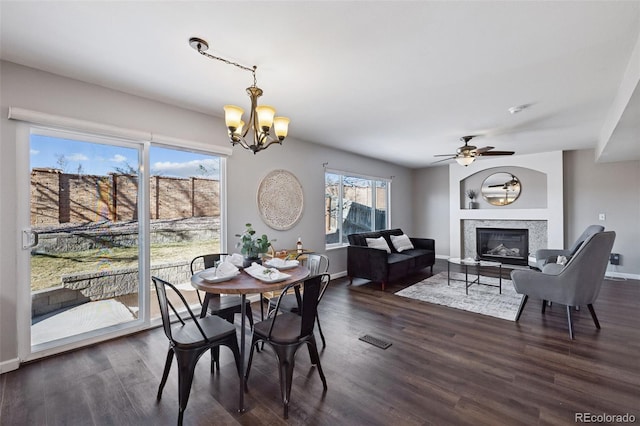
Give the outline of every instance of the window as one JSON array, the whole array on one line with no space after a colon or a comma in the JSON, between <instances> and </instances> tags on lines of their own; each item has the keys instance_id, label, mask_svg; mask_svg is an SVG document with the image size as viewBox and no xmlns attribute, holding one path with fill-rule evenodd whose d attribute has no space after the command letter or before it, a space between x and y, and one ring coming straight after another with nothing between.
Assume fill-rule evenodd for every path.
<instances>
[{"instance_id":1,"label":"window","mask_svg":"<svg viewBox=\"0 0 640 426\"><path fill-rule=\"evenodd\" d=\"M390 181L386 179L360 176L336 171L325 171L325 241L327 248L348 244L348 234L388 229L389 225L389 210L388 206Z\"/></svg>"}]
</instances>

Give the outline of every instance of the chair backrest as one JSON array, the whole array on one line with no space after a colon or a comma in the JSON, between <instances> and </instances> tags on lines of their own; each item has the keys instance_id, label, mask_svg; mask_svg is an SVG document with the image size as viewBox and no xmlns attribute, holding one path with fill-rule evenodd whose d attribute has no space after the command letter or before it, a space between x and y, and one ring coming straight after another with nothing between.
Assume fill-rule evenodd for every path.
<instances>
[{"instance_id":1,"label":"chair backrest","mask_svg":"<svg viewBox=\"0 0 640 426\"><path fill-rule=\"evenodd\" d=\"M573 256L588 237L596 233L604 231L604 226L598 225L589 225L583 232L569 249L570 255Z\"/></svg>"},{"instance_id":2,"label":"chair backrest","mask_svg":"<svg viewBox=\"0 0 640 426\"><path fill-rule=\"evenodd\" d=\"M565 303L574 306L578 306L592 303L597 299L606 271L610 255L615 239L616 234L612 231L598 232L589 236L579 248L575 254L565 266L558 276L563 279L563 284L566 284Z\"/></svg>"},{"instance_id":3,"label":"chair backrest","mask_svg":"<svg viewBox=\"0 0 640 426\"><path fill-rule=\"evenodd\" d=\"M222 260L222 257L228 255L225 253L215 253L211 254L207 254L198 256L194 258L191 262L190 267L192 276L196 272L201 270L210 268L214 267L216 262Z\"/></svg>"},{"instance_id":4,"label":"chair backrest","mask_svg":"<svg viewBox=\"0 0 640 426\"><path fill-rule=\"evenodd\" d=\"M324 274L328 272L329 268L329 259L326 255L320 254L312 253L307 255L307 264L310 271L311 276L315 275Z\"/></svg>"},{"instance_id":5,"label":"chair backrest","mask_svg":"<svg viewBox=\"0 0 640 426\"><path fill-rule=\"evenodd\" d=\"M167 295L167 288L171 289L177 296L188 313L196 325L205 340L208 339L207 338L196 317L190 308L185 298L176 287L172 284L157 277L152 277L158 299L163 326L165 334L170 341L170 342L175 343L172 334L169 307L171 309L183 326L185 323L179 313L173 305Z\"/></svg>"},{"instance_id":6,"label":"chair backrest","mask_svg":"<svg viewBox=\"0 0 640 426\"><path fill-rule=\"evenodd\" d=\"M304 282L304 292L302 295L301 327L299 337L307 336L313 333L317 312L317 307L320 300L321 290L323 282L329 283L329 274L322 274L308 277ZM275 307L274 313L279 311L280 303L285 294L294 287L297 283L289 284L282 292ZM278 319L278 314L273 319L269 333L269 337Z\"/></svg>"}]
</instances>

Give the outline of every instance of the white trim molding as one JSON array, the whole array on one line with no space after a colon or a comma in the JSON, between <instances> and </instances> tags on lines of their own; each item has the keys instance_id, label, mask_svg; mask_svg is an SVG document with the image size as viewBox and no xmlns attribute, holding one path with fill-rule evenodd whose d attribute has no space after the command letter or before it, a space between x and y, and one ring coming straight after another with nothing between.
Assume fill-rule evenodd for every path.
<instances>
[{"instance_id":1,"label":"white trim molding","mask_svg":"<svg viewBox=\"0 0 640 426\"><path fill-rule=\"evenodd\" d=\"M26 122L47 127L55 127L60 129L86 132L106 136L141 142L151 142L161 144L167 144L199 149L206 149L207 152L223 156L229 156L233 153L231 147L208 144L203 142L184 139L158 134L148 131L124 128L96 122L52 114L16 107L9 107L8 119Z\"/></svg>"},{"instance_id":2,"label":"white trim molding","mask_svg":"<svg viewBox=\"0 0 640 426\"><path fill-rule=\"evenodd\" d=\"M1 362L0 363L0 374L3 374L8 372L13 371L18 369L20 365L20 360L17 358L13 358L15 359L11 359Z\"/></svg>"}]
</instances>

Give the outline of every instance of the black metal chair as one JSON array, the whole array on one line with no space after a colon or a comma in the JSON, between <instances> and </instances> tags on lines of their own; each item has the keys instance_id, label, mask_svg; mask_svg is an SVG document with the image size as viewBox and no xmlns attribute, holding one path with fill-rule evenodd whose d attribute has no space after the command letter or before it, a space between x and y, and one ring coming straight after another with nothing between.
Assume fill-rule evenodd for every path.
<instances>
[{"instance_id":1,"label":"black metal chair","mask_svg":"<svg viewBox=\"0 0 640 426\"><path fill-rule=\"evenodd\" d=\"M184 412L188 402L196 364L201 356L208 350L212 349L212 371L213 369L213 349L219 349L220 345L227 346L233 353L241 387L242 381L240 366L240 355L235 326L216 316L209 316L198 319L190 308L183 295L178 291L174 285L156 277L151 277L156 289L165 334L169 340L169 348L163 374L156 398L161 399L162 392L165 385L171 368L173 357L175 355L178 367L179 407L178 425L182 424ZM167 296L167 287L174 291L191 319L184 320L171 302ZM170 307L180 323L171 324L169 309Z\"/></svg>"},{"instance_id":2,"label":"black metal chair","mask_svg":"<svg viewBox=\"0 0 640 426\"><path fill-rule=\"evenodd\" d=\"M305 256L308 267L310 271L310 276L325 274L329 271L329 259L326 255L312 253L310 254L302 254L297 257ZM299 308L301 301L297 293L295 294L288 294L284 296L280 302L280 310L283 312L299 312ZM327 278L323 280L319 296L319 301L321 300L331 280ZM323 348L326 347L326 342L322 331L318 314L316 314L316 320L323 345ZM276 307L277 299L273 298L269 300L269 312L273 311Z\"/></svg>"},{"instance_id":3,"label":"black metal chair","mask_svg":"<svg viewBox=\"0 0 640 426\"><path fill-rule=\"evenodd\" d=\"M270 317L263 321L256 323L254 329L249 359L245 376L245 391L248 391L248 379L252 363L253 354L260 342L265 342L272 347L278 359L281 395L284 408L284 419L288 418L288 410L289 406L296 352L303 345L307 345L312 365L316 366L326 392L327 388L326 380L322 370L314 334L314 327L316 319L317 308L323 279L329 281L328 273L307 278L304 282L304 292L302 298L302 311L300 315L290 312L278 314L281 301L287 293L297 285L291 284L285 288L278 299L275 310L270 313Z\"/></svg>"},{"instance_id":4,"label":"black metal chair","mask_svg":"<svg viewBox=\"0 0 640 426\"><path fill-rule=\"evenodd\" d=\"M242 297L237 295L223 295L207 293L204 298L208 301L207 311L212 315L216 315L226 320L231 323L234 323L234 316L241 313ZM190 262L191 275L201 270L214 267L216 263L223 260L223 256L227 256L227 253L217 253L213 254L208 254L197 256ZM253 316L250 302L247 298L245 303L246 307L245 311L251 328L253 328ZM219 369L218 355L219 349L215 348L212 353L212 370L217 367ZM196 291L201 305L203 304L199 291Z\"/></svg>"},{"instance_id":5,"label":"black metal chair","mask_svg":"<svg viewBox=\"0 0 640 426\"><path fill-rule=\"evenodd\" d=\"M208 312L212 315L216 315L221 317L232 323L234 322L234 314L241 314L241 306L242 300L240 296L234 295L227 295L223 296L215 294L206 293L205 298L209 298L208 307ZM214 254L208 254L195 257L191 262L190 267L192 275L201 270L211 268L215 266L216 262L221 261L223 256L227 256L227 253L218 253ZM253 318L250 301L246 299L246 315L251 327L253 327ZM199 291L197 291L199 302L203 303ZM203 267L199 268L200 264Z\"/></svg>"}]
</instances>

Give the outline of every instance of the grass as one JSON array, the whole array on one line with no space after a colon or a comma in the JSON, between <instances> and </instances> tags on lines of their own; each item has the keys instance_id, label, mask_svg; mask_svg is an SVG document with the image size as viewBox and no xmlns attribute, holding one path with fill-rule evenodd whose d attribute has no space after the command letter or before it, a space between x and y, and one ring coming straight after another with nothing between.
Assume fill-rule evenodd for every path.
<instances>
[{"instance_id":1,"label":"grass","mask_svg":"<svg viewBox=\"0 0 640 426\"><path fill-rule=\"evenodd\" d=\"M138 247L116 247L75 252L48 254L34 254L31 258L31 290L35 291L62 285L61 276L65 274L87 273L108 269L116 269L139 266ZM219 240L214 240L158 244L151 246L151 265L183 261L189 261L200 254L219 252Z\"/></svg>"}]
</instances>

